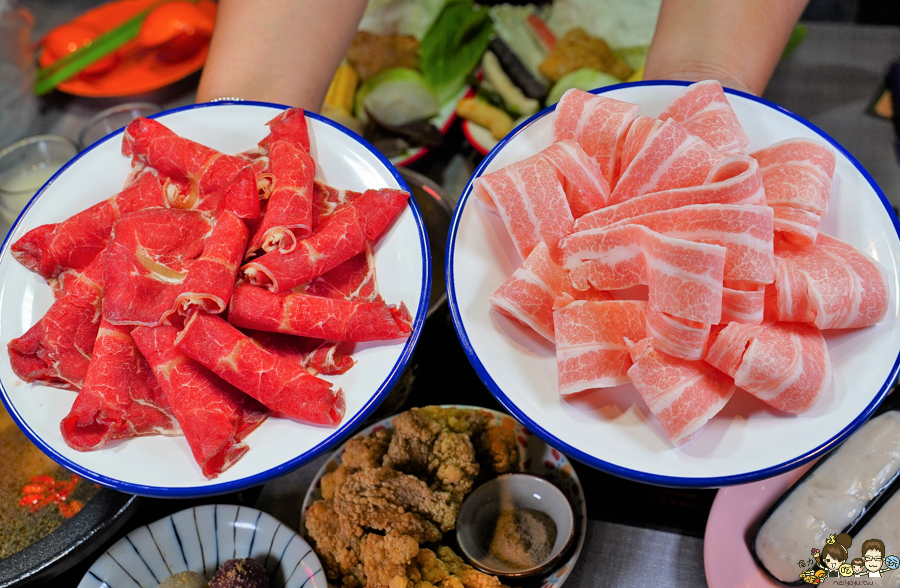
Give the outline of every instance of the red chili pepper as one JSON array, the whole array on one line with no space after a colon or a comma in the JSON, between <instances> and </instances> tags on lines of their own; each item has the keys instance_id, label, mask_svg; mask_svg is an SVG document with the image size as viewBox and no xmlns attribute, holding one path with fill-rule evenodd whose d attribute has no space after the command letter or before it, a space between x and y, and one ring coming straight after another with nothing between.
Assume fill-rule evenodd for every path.
<instances>
[{"instance_id":1,"label":"red chili pepper","mask_svg":"<svg viewBox=\"0 0 900 588\"><path fill-rule=\"evenodd\" d=\"M44 494L27 494L21 498L18 504L23 507L32 507L39 502L44 498Z\"/></svg>"},{"instance_id":2,"label":"red chili pepper","mask_svg":"<svg viewBox=\"0 0 900 588\"><path fill-rule=\"evenodd\" d=\"M63 503L59 505L59 509L61 514L66 518L70 518L79 512L83 507L83 503L78 500L73 500L69 503Z\"/></svg>"},{"instance_id":3,"label":"red chili pepper","mask_svg":"<svg viewBox=\"0 0 900 588\"><path fill-rule=\"evenodd\" d=\"M527 23L532 29L539 41L550 51L552 51L556 45L557 39L555 35L550 29L544 20L535 14L530 14L526 19Z\"/></svg>"},{"instance_id":4,"label":"red chili pepper","mask_svg":"<svg viewBox=\"0 0 900 588\"><path fill-rule=\"evenodd\" d=\"M28 508L33 513L53 503L57 504L61 514L66 518L70 518L80 511L84 504L77 500L69 501L69 497L74 490L81 478L73 474L68 481L58 481L51 477L45 475L32 477L29 482L21 489L23 496L19 502L20 506Z\"/></svg>"}]
</instances>

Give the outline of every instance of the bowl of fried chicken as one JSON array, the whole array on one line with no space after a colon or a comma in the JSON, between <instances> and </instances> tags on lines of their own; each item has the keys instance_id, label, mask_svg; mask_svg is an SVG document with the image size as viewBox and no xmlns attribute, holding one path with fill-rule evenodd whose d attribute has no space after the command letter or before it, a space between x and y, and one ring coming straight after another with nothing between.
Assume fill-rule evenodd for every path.
<instances>
[{"instance_id":1,"label":"bowl of fried chicken","mask_svg":"<svg viewBox=\"0 0 900 588\"><path fill-rule=\"evenodd\" d=\"M581 551L586 531L586 506L580 482L567 458L540 440L509 415L484 408L453 405L414 408L371 425L346 442L319 471L309 489L302 506L300 529L322 561L330 584L338 586L384 588L400 586L454 585L454 578L468 588L500 588L502 580L473 568L460 554L455 532L461 502L473 489L500 475L513 472L531 473L548 480L564 492L575 512L575 539L563 558L538 581L542 588L559 587L569 575Z\"/></svg>"}]
</instances>

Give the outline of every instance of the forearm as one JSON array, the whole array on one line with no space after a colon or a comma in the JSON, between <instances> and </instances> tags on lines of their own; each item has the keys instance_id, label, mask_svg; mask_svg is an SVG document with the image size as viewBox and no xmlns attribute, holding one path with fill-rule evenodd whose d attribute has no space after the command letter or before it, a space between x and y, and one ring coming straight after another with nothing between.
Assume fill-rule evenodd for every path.
<instances>
[{"instance_id":1,"label":"forearm","mask_svg":"<svg viewBox=\"0 0 900 588\"><path fill-rule=\"evenodd\" d=\"M691 81L717 79L727 86L759 95L763 92L794 27L809 0L663 0L655 33L645 68L644 79L677 79Z\"/></svg>"},{"instance_id":2,"label":"forearm","mask_svg":"<svg viewBox=\"0 0 900 588\"><path fill-rule=\"evenodd\" d=\"M196 101L203 102L220 97L232 97L281 103L314 111L319 110L331 79L354 35L366 4L366 0L219 0L217 20L208 58L201 77Z\"/></svg>"}]
</instances>

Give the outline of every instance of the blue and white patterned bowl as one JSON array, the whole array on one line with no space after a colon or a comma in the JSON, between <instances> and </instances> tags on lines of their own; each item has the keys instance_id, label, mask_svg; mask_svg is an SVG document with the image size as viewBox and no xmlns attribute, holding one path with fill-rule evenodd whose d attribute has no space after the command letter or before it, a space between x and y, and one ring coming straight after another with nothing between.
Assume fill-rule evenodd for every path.
<instances>
[{"instance_id":1,"label":"blue and white patterned bowl","mask_svg":"<svg viewBox=\"0 0 900 588\"><path fill-rule=\"evenodd\" d=\"M480 407L459 405L445 405L444 408L456 408L482 411L491 415L491 425L513 429L519 450L519 471L539 476L551 482L565 494L572 506L575 522L574 546L546 576L540 578L540 588L559 588L570 574L580 554L586 537L587 521L587 509L583 490L578 477L567 457L545 443L508 414ZM312 504L321 498L321 477L341 465L342 444L319 470L309 488L302 504L300 525L301 533L306 536L305 513ZM389 417L360 431L354 438L364 437L377 430L393 428L392 422L394 417Z\"/></svg>"},{"instance_id":2,"label":"blue and white patterned bowl","mask_svg":"<svg viewBox=\"0 0 900 588\"><path fill-rule=\"evenodd\" d=\"M205 505L184 510L133 531L112 546L92 566L79 584L79 588L156 588L162 580L176 573L188 570L201 573L209 580L220 565L229 559L252 557L266 568L272 588L327 588L325 573L318 558L308 543L290 528L268 514L252 508L232 505Z\"/></svg>"}]
</instances>

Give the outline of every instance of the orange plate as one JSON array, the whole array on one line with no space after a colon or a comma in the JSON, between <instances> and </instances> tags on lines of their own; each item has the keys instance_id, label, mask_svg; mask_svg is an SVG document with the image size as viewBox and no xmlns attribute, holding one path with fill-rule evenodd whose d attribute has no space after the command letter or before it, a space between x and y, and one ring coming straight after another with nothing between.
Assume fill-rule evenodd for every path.
<instances>
[{"instance_id":1,"label":"orange plate","mask_svg":"<svg viewBox=\"0 0 900 588\"><path fill-rule=\"evenodd\" d=\"M111 71L98 76L91 77L75 76L60 84L57 89L70 94L88 97L114 97L145 93L158 89L175 82L199 70L204 64L208 51L208 43L192 56L182 61L171 63L164 63L155 58L155 52L139 47L136 41L131 41L117 50L121 60ZM121 24L159 0L116 0L91 10L72 20L73 23L90 25L103 31L107 31Z\"/></svg>"}]
</instances>

